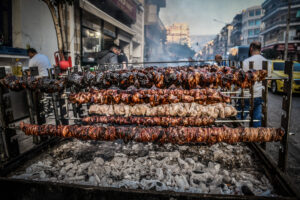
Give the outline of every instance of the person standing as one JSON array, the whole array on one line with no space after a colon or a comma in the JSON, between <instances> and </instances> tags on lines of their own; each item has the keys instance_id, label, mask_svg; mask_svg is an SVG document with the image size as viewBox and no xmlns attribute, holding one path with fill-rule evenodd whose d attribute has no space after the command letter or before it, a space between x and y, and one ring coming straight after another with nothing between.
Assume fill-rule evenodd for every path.
<instances>
[{"instance_id":1,"label":"person standing","mask_svg":"<svg viewBox=\"0 0 300 200\"><path fill-rule=\"evenodd\" d=\"M39 75L40 76L48 76L48 69L51 68L51 65L49 60L47 56L39 53L33 48L29 48L27 51L27 53L30 59L29 62L29 68L32 67L38 67Z\"/></svg>"},{"instance_id":2,"label":"person standing","mask_svg":"<svg viewBox=\"0 0 300 200\"><path fill-rule=\"evenodd\" d=\"M122 67L122 69L127 69L128 67L128 59L126 55L123 50L120 50L120 54L118 56L118 61L119 63Z\"/></svg>"},{"instance_id":3,"label":"person standing","mask_svg":"<svg viewBox=\"0 0 300 200\"><path fill-rule=\"evenodd\" d=\"M99 53L97 57L97 63L101 66L99 67L105 70L106 65L110 65L110 68L115 65L118 65L118 55L120 54L120 50L118 46L114 45L112 45L109 50L104 50Z\"/></svg>"},{"instance_id":4,"label":"person standing","mask_svg":"<svg viewBox=\"0 0 300 200\"><path fill-rule=\"evenodd\" d=\"M261 43L257 41L255 41L250 44L249 51L250 57L244 60L243 63L243 69L246 73L249 69L249 62L253 62L253 69L258 70L262 70L262 63L263 61L267 61L267 59L262 56L261 55ZM262 105L263 102L262 97L262 90L264 87L261 82L256 82L253 87L254 97L254 102L253 119L255 120L259 120L259 122L255 122L253 123L253 127L260 127L261 125ZM246 99L244 100L245 110L249 110L250 106L250 99ZM241 110L241 103L239 100L238 106L238 110ZM271 71L270 67L268 67L268 75L270 75ZM240 112L237 116L240 120L241 118L241 113ZM244 119L247 117L247 113L245 114L244 115Z\"/></svg>"},{"instance_id":5,"label":"person standing","mask_svg":"<svg viewBox=\"0 0 300 200\"><path fill-rule=\"evenodd\" d=\"M215 57L215 61L218 66L222 66L222 56L220 54L216 54Z\"/></svg>"}]
</instances>

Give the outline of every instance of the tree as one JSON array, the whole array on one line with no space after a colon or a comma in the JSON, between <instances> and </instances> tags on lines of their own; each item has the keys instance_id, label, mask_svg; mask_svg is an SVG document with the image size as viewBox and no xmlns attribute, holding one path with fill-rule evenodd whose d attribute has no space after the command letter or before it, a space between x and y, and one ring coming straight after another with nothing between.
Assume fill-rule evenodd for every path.
<instances>
[{"instance_id":1,"label":"tree","mask_svg":"<svg viewBox=\"0 0 300 200\"><path fill-rule=\"evenodd\" d=\"M170 43L172 44L168 44L168 48L169 52L175 55L176 55L176 57L180 58L184 58L193 57L195 55L195 51L193 50L185 44L184 45L175 43Z\"/></svg>"},{"instance_id":2,"label":"tree","mask_svg":"<svg viewBox=\"0 0 300 200\"><path fill-rule=\"evenodd\" d=\"M65 23L65 18L63 15L63 9L65 5L71 5L73 4L75 0L41 0L46 3L50 11L54 23L55 31L56 29L57 40L58 50L61 52L65 51L64 50L64 43L66 40L66 35L64 27Z\"/></svg>"}]
</instances>

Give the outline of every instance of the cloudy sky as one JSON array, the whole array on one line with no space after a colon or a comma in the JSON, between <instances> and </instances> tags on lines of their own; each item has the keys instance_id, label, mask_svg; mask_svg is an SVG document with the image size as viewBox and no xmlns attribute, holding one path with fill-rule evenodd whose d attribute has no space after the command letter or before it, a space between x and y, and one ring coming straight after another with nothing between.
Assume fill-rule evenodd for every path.
<instances>
[{"instance_id":1,"label":"cloudy sky","mask_svg":"<svg viewBox=\"0 0 300 200\"><path fill-rule=\"evenodd\" d=\"M264 0L166 0L166 8L161 8L160 15L162 20L165 25L169 25L175 22L184 22L190 24L190 32L192 35L196 35L217 34L225 24L219 22L215 22L214 19L224 22L228 23L232 21L233 17L238 13L247 8L256 5L261 5Z\"/></svg>"}]
</instances>

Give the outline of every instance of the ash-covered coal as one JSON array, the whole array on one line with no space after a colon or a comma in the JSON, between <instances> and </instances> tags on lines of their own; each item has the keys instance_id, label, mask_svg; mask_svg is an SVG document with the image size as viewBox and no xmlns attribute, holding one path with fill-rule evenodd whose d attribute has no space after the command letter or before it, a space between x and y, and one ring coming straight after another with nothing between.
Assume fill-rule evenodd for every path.
<instances>
[{"instance_id":1,"label":"ash-covered coal","mask_svg":"<svg viewBox=\"0 0 300 200\"><path fill-rule=\"evenodd\" d=\"M167 144L166 145L146 144L130 142L126 144L121 141L111 142L73 140L59 146L59 147L44 154L35 161L31 161L25 169L20 170L12 176L14 178L71 183L110 187L152 190L171 190L179 192L205 193L220 194L232 194L247 195L251 194L269 196L275 195L272 187L265 175L263 173L262 168L254 159L252 153L248 147L243 144L232 145L221 143L210 146L205 145L199 146L183 146Z\"/></svg>"}]
</instances>

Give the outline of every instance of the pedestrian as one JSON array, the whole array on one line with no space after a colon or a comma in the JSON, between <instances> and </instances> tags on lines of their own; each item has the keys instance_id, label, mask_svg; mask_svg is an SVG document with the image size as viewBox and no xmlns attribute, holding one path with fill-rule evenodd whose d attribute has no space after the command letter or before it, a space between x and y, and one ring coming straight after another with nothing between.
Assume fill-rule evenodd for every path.
<instances>
[{"instance_id":1,"label":"pedestrian","mask_svg":"<svg viewBox=\"0 0 300 200\"><path fill-rule=\"evenodd\" d=\"M100 52L97 56L97 62L102 70L106 70L106 65L109 65L110 70L118 65L118 56L120 53L120 48L118 46L114 45L112 45L109 50L104 50Z\"/></svg>"},{"instance_id":2,"label":"pedestrian","mask_svg":"<svg viewBox=\"0 0 300 200\"><path fill-rule=\"evenodd\" d=\"M222 56L220 54L216 54L215 57L215 61L218 66L222 66Z\"/></svg>"},{"instance_id":3,"label":"pedestrian","mask_svg":"<svg viewBox=\"0 0 300 200\"><path fill-rule=\"evenodd\" d=\"M194 61L192 57L190 57L192 56L188 57L189 66L193 66L194 65Z\"/></svg>"},{"instance_id":4,"label":"pedestrian","mask_svg":"<svg viewBox=\"0 0 300 200\"><path fill-rule=\"evenodd\" d=\"M125 53L124 52L123 48L121 51L120 49L120 54L118 56L118 62L122 67L122 69L127 69L128 67L128 59Z\"/></svg>"},{"instance_id":5,"label":"pedestrian","mask_svg":"<svg viewBox=\"0 0 300 200\"><path fill-rule=\"evenodd\" d=\"M27 53L30 59L29 62L29 68L32 67L38 67L39 76L48 76L48 69L51 68L51 65L49 60L47 56L39 53L33 48L29 48L28 50L27 48Z\"/></svg>"},{"instance_id":6,"label":"pedestrian","mask_svg":"<svg viewBox=\"0 0 300 200\"><path fill-rule=\"evenodd\" d=\"M258 70L262 70L262 63L263 61L267 61L267 59L262 56L261 55L261 43L257 41L255 41L250 44L249 51L249 53L251 57L248 58L243 61L243 69L246 73L249 69L249 62L253 62L253 69ZM253 123L253 127L261 127L262 104L263 103L262 96L262 89L264 88L261 82L256 82L253 87L254 97L254 102L253 119L255 120L259 120L259 122L255 122ZM249 110L250 106L250 100L245 98L244 103L244 108L245 110ZM239 99L238 104L238 110L241 110L241 102ZM271 71L270 67L268 67L268 75L270 75ZM241 114L240 112L237 116L238 119L241 119ZM244 113L244 120L247 116L247 113Z\"/></svg>"}]
</instances>

